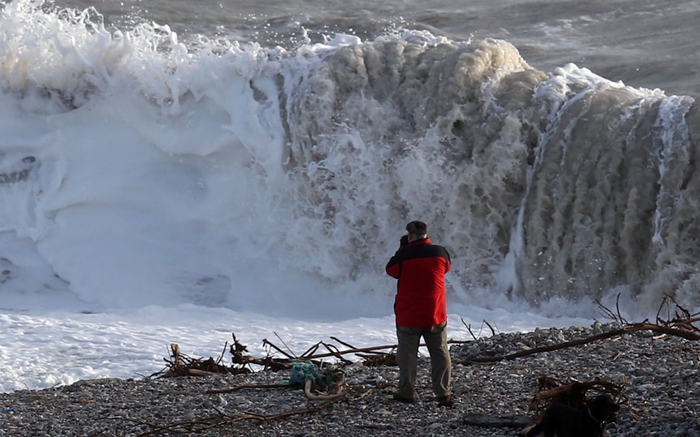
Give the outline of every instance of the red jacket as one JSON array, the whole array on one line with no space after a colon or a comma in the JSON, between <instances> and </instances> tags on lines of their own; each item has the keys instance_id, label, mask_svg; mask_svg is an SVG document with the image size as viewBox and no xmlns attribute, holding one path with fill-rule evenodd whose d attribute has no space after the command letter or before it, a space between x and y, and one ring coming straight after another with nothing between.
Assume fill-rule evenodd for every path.
<instances>
[{"instance_id":1,"label":"red jacket","mask_svg":"<svg viewBox=\"0 0 700 437\"><path fill-rule=\"evenodd\" d=\"M429 238L413 242L400 248L390 260L386 266L386 273L398 280L397 291L394 307L397 325L408 327L428 327L447 322L445 282L445 274L450 270L451 264L449 253L444 247L431 244Z\"/></svg>"}]
</instances>

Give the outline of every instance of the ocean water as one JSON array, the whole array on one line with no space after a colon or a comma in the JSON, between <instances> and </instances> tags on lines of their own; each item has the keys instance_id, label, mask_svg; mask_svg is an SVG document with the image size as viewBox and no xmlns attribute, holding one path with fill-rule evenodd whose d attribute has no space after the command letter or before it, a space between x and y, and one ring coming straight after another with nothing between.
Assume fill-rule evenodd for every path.
<instances>
[{"instance_id":1,"label":"ocean water","mask_svg":"<svg viewBox=\"0 0 700 437\"><path fill-rule=\"evenodd\" d=\"M620 309L630 321L655 316L666 296L690 311L699 309L700 178L696 170L700 117L695 98L700 90L700 6L696 2L648 1L575 2L569 1L380 2L70 1L0 1L0 345L2 389L38 388L96 376L131 376L156 371L169 343L178 342L215 357L234 331L256 342L278 331L290 332L295 346L341 332L362 346L393 341L391 307L396 284L382 271L410 219L428 221L430 237L450 250L454 267L448 278L451 334L468 338L467 328L489 321L504 331L587 323L601 316L601 306Z\"/></svg>"}]
</instances>

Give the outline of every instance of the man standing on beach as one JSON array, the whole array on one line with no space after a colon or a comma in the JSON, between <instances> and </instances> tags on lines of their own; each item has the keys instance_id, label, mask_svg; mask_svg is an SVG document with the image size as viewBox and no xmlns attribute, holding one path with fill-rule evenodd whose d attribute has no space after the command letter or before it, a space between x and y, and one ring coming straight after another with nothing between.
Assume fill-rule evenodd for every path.
<instances>
[{"instance_id":1,"label":"man standing on beach","mask_svg":"<svg viewBox=\"0 0 700 437\"><path fill-rule=\"evenodd\" d=\"M417 367L417 357L421 336L425 341L431 359L432 387L440 406L450 407L454 404L450 386L451 370L451 361L446 338L447 313L446 308L445 274L450 270L451 262L449 254L444 247L432 244L427 234L427 224L421 221L411 221L406 227L407 235L402 236L399 250L395 253L386 266L386 272L397 280L397 293L394 305L394 310L396 318L398 345L396 360L399 367L399 387L393 398L399 402L411 403L415 401L415 386Z\"/></svg>"}]
</instances>

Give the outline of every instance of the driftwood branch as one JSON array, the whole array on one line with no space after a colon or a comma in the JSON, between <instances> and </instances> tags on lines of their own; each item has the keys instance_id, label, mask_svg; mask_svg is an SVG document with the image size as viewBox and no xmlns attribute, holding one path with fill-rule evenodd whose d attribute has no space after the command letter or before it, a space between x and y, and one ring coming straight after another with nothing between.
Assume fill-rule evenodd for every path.
<instances>
[{"instance_id":1,"label":"driftwood branch","mask_svg":"<svg viewBox=\"0 0 700 437\"><path fill-rule=\"evenodd\" d=\"M495 362L514 359L542 353L590 343L635 332L648 330L665 334L672 335L695 341L700 340L700 334L672 327L662 326L645 322L634 324L618 329L584 338L556 344L539 347L504 355L484 357L476 357L463 360L463 364Z\"/></svg>"},{"instance_id":2,"label":"driftwood branch","mask_svg":"<svg viewBox=\"0 0 700 437\"><path fill-rule=\"evenodd\" d=\"M266 339L263 339L263 344L264 346L268 346L276 350L282 354L289 359L295 359L298 357L294 357L290 355Z\"/></svg>"},{"instance_id":3,"label":"driftwood branch","mask_svg":"<svg viewBox=\"0 0 700 437\"><path fill-rule=\"evenodd\" d=\"M461 321L470 334L473 340L478 340L481 334L477 335L473 332L471 325L466 323L462 317ZM491 331L491 335L495 335L495 331L492 325L485 320L483 320L482 323L480 330L481 331L483 330L483 326L484 324L488 326Z\"/></svg>"},{"instance_id":4,"label":"driftwood branch","mask_svg":"<svg viewBox=\"0 0 700 437\"><path fill-rule=\"evenodd\" d=\"M339 343L347 348L352 349L357 349L356 347L337 338L338 337L331 336L330 338L334 341L338 342Z\"/></svg>"},{"instance_id":5,"label":"driftwood branch","mask_svg":"<svg viewBox=\"0 0 700 437\"><path fill-rule=\"evenodd\" d=\"M464 415L463 424L470 426L475 426L487 428L522 428L530 424L533 421L528 417L524 415L492 415L473 413Z\"/></svg>"},{"instance_id":6,"label":"driftwood branch","mask_svg":"<svg viewBox=\"0 0 700 437\"><path fill-rule=\"evenodd\" d=\"M244 384L236 386L227 389L209 390L205 391L206 394L216 394L231 393L243 389L248 389L271 388L289 388L285 385L281 384Z\"/></svg>"},{"instance_id":7,"label":"driftwood branch","mask_svg":"<svg viewBox=\"0 0 700 437\"><path fill-rule=\"evenodd\" d=\"M627 325L619 329L595 335L590 337L557 344L549 345L499 356L477 357L463 360L462 364L495 362L514 359L532 355L590 343L601 340L641 331L650 331L668 335L677 336L689 340L696 341L700 340L700 329L692 324L700 320L697 314L693 314L679 305L669 296L664 299L657 314L657 324L646 322L628 324L620 314L619 305L619 294L617 300L617 314L598 303L605 313L618 322L623 322ZM674 303L677 309L674 317L664 320L659 316L664 307L670 307L669 301Z\"/></svg>"},{"instance_id":8,"label":"driftwood branch","mask_svg":"<svg viewBox=\"0 0 700 437\"><path fill-rule=\"evenodd\" d=\"M199 433L216 428L247 420L256 420L262 422L266 422L298 415L318 412L339 401L342 398L335 398L318 405L271 415L265 415L248 413L222 420L219 416L193 420L185 422L181 422L165 426L143 421L133 421L141 425L153 428L149 431L137 434L139 437L143 437L165 433L187 434L188 435Z\"/></svg>"}]
</instances>

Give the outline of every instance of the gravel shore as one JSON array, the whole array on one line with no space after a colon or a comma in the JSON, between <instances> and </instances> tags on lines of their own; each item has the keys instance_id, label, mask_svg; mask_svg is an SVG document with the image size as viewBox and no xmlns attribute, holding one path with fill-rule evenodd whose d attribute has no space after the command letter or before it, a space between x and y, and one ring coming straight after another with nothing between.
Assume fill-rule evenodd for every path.
<instances>
[{"instance_id":1,"label":"gravel shore","mask_svg":"<svg viewBox=\"0 0 700 437\"><path fill-rule=\"evenodd\" d=\"M283 387L230 389L244 385L280 384L289 378L289 371L198 377L85 380L72 385L42 390L25 390L0 394L0 436L182 436L397 436L517 436L520 427L477 426L469 419L479 415L527 420L535 414L527 409L537 391L539 376L549 376L562 383L604 380L623 388L622 408L616 422L607 426L604 436L629 436L700 437L700 343L675 336L641 331L591 343L509 360L478 364L472 362L474 357L497 356L588 337L620 326L596 324L589 328L541 329L528 333L500 334L451 347L453 362L453 386L456 404L451 408L438 407L430 390L429 361L425 356L420 361L417 403L404 405L391 399L397 377L397 368L389 366L371 367L358 363L345 366L347 397L333 402L309 401L302 390Z\"/></svg>"}]
</instances>

